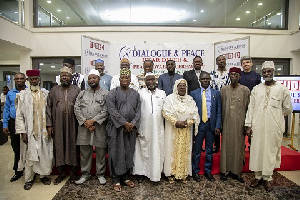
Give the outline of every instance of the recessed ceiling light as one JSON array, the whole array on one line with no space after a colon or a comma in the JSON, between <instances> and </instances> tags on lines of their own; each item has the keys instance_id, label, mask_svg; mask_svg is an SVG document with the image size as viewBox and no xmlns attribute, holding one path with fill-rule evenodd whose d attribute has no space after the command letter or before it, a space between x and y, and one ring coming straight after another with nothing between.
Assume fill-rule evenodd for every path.
<instances>
[{"instance_id":1,"label":"recessed ceiling light","mask_svg":"<svg viewBox=\"0 0 300 200\"><path fill-rule=\"evenodd\" d=\"M202 13L205 11L203 10L199 11Z\"/></svg>"},{"instance_id":2,"label":"recessed ceiling light","mask_svg":"<svg viewBox=\"0 0 300 200\"><path fill-rule=\"evenodd\" d=\"M44 63L39 63L39 65L44 65Z\"/></svg>"},{"instance_id":3,"label":"recessed ceiling light","mask_svg":"<svg viewBox=\"0 0 300 200\"><path fill-rule=\"evenodd\" d=\"M18 22L16 20L14 23L18 24Z\"/></svg>"},{"instance_id":4,"label":"recessed ceiling light","mask_svg":"<svg viewBox=\"0 0 300 200\"><path fill-rule=\"evenodd\" d=\"M281 68L277 68L277 70L280 70L278 71L283 70Z\"/></svg>"},{"instance_id":5,"label":"recessed ceiling light","mask_svg":"<svg viewBox=\"0 0 300 200\"><path fill-rule=\"evenodd\" d=\"M61 12L61 10L59 9L57 9L57 12Z\"/></svg>"},{"instance_id":6,"label":"recessed ceiling light","mask_svg":"<svg viewBox=\"0 0 300 200\"><path fill-rule=\"evenodd\" d=\"M17 12L16 10L15 14L19 13Z\"/></svg>"},{"instance_id":7,"label":"recessed ceiling light","mask_svg":"<svg viewBox=\"0 0 300 200\"><path fill-rule=\"evenodd\" d=\"M51 68L55 68L55 66L51 66Z\"/></svg>"},{"instance_id":8,"label":"recessed ceiling light","mask_svg":"<svg viewBox=\"0 0 300 200\"><path fill-rule=\"evenodd\" d=\"M39 70L41 70L40 68Z\"/></svg>"},{"instance_id":9,"label":"recessed ceiling light","mask_svg":"<svg viewBox=\"0 0 300 200\"><path fill-rule=\"evenodd\" d=\"M66 17L66 19L70 19L70 17Z\"/></svg>"},{"instance_id":10,"label":"recessed ceiling light","mask_svg":"<svg viewBox=\"0 0 300 200\"><path fill-rule=\"evenodd\" d=\"M249 12L251 11L246 11L247 14L251 13Z\"/></svg>"},{"instance_id":11,"label":"recessed ceiling light","mask_svg":"<svg viewBox=\"0 0 300 200\"><path fill-rule=\"evenodd\" d=\"M196 19L192 20L195 22L196 22Z\"/></svg>"},{"instance_id":12,"label":"recessed ceiling light","mask_svg":"<svg viewBox=\"0 0 300 200\"><path fill-rule=\"evenodd\" d=\"M262 6L264 4L262 3L258 3L258 6Z\"/></svg>"},{"instance_id":13,"label":"recessed ceiling light","mask_svg":"<svg viewBox=\"0 0 300 200\"><path fill-rule=\"evenodd\" d=\"M276 15L281 15L281 13L277 13Z\"/></svg>"},{"instance_id":14,"label":"recessed ceiling light","mask_svg":"<svg viewBox=\"0 0 300 200\"><path fill-rule=\"evenodd\" d=\"M38 20L41 20L41 18L38 18Z\"/></svg>"},{"instance_id":15,"label":"recessed ceiling light","mask_svg":"<svg viewBox=\"0 0 300 200\"><path fill-rule=\"evenodd\" d=\"M47 3L51 3L52 2L48 0Z\"/></svg>"},{"instance_id":16,"label":"recessed ceiling light","mask_svg":"<svg viewBox=\"0 0 300 200\"><path fill-rule=\"evenodd\" d=\"M241 18L236 18L237 21L241 20L239 19Z\"/></svg>"},{"instance_id":17,"label":"recessed ceiling light","mask_svg":"<svg viewBox=\"0 0 300 200\"><path fill-rule=\"evenodd\" d=\"M268 25L271 25L271 23L268 23Z\"/></svg>"}]
</instances>

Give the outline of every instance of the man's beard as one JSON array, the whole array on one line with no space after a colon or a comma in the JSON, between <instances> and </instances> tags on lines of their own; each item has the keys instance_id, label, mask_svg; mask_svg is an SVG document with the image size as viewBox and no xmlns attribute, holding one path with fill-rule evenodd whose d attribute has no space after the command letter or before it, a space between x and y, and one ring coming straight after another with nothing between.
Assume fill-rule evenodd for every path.
<instances>
[{"instance_id":1,"label":"man's beard","mask_svg":"<svg viewBox=\"0 0 300 200\"><path fill-rule=\"evenodd\" d=\"M64 86L69 86L70 84L70 82L61 82L61 85Z\"/></svg>"},{"instance_id":2,"label":"man's beard","mask_svg":"<svg viewBox=\"0 0 300 200\"><path fill-rule=\"evenodd\" d=\"M264 80L268 82L273 80L274 76L274 74L268 77L263 77Z\"/></svg>"},{"instance_id":3,"label":"man's beard","mask_svg":"<svg viewBox=\"0 0 300 200\"><path fill-rule=\"evenodd\" d=\"M38 85L36 86L30 86L30 90L33 91L38 91L40 87Z\"/></svg>"},{"instance_id":4,"label":"man's beard","mask_svg":"<svg viewBox=\"0 0 300 200\"><path fill-rule=\"evenodd\" d=\"M88 85L92 88L94 88L98 87L99 83L96 83L92 85Z\"/></svg>"}]
</instances>

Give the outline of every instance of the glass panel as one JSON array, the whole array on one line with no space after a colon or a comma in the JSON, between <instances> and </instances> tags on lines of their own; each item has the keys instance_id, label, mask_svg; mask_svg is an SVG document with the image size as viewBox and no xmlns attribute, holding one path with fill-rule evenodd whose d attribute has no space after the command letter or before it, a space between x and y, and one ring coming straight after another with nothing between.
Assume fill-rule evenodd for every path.
<instances>
[{"instance_id":1,"label":"glass panel","mask_svg":"<svg viewBox=\"0 0 300 200\"><path fill-rule=\"evenodd\" d=\"M8 19L9 20L13 21L14 23L19 24L20 19L19 10L19 2L17 1L10 1L0 0L0 15Z\"/></svg>"},{"instance_id":2,"label":"glass panel","mask_svg":"<svg viewBox=\"0 0 300 200\"><path fill-rule=\"evenodd\" d=\"M173 26L197 26L220 27L233 27L264 28L268 29L279 28L286 28L285 19L286 14L285 9L287 0L200 0L154 0L148 1L132 0L128 1L120 0L53 0L49 1L43 0L36 0L40 12L41 9L50 16L55 17L55 23L48 22L48 26L91 26L95 25L99 26L114 25L150 25ZM45 23L38 23L37 26L46 26Z\"/></svg>"}]
</instances>

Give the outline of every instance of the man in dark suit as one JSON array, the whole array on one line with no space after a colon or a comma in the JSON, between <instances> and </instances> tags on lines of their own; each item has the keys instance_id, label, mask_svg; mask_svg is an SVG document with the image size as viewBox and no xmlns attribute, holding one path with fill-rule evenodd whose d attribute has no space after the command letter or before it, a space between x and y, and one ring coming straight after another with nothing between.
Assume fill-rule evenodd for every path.
<instances>
[{"instance_id":1,"label":"man in dark suit","mask_svg":"<svg viewBox=\"0 0 300 200\"><path fill-rule=\"evenodd\" d=\"M219 135L221 126L221 100L220 91L210 88L210 84L211 78L209 73L202 71L200 75L200 79L201 87L191 92L190 96L191 95L195 101L198 108L199 115L201 119L200 124L198 128L198 134L194 138L193 148L192 153L192 171L193 179L198 182L201 180L198 174L200 170L199 165L201 153L201 149L204 138L205 138L206 157L205 162L205 177L210 181L214 181L214 178L211 174L212 165L213 157L213 144L215 135Z\"/></svg>"},{"instance_id":2,"label":"man in dark suit","mask_svg":"<svg viewBox=\"0 0 300 200\"><path fill-rule=\"evenodd\" d=\"M187 81L188 87L188 94L192 93L190 92L197 89L200 87L199 79L201 71L201 69L203 62L202 58L199 56L195 56L193 60L193 65L194 69L193 70L185 71L183 74L183 78Z\"/></svg>"},{"instance_id":3,"label":"man in dark suit","mask_svg":"<svg viewBox=\"0 0 300 200\"><path fill-rule=\"evenodd\" d=\"M175 61L171 60L168 60L166 63L166 67L168 71L168 72L163 74L159 76L158 81L158 88L165 91L165 92L167 96L172 93L173 93L173 88L175 81L183 77L182 76L182 75L175 73L175 70L176 66Z\"/></svg>"}]
</instances>

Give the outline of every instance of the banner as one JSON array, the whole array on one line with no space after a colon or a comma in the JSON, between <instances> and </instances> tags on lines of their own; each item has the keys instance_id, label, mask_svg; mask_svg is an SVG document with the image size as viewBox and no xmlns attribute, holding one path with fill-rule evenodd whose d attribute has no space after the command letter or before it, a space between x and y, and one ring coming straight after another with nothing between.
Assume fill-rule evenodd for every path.
<instances>
[{"instance_id":1,"label":"banner","mask_svg":"<svg viewBox=\"0 0 300 200\"><path fill-rule=\"evenodd\" d=\"M215 59L220 55L225 55L226 57L226 67L228 71L233 66L241 68L240 58L243 56L250 56L249 45L250 47L249 42L250 37L248 35L248 37L237 39L226 41L219 42L214 44L214 63L216 63Z\"/></svg>"},{"instance_id":2,"label":"banner","mask_svg":"<svg viewBox=\"0 0 300 200\"><path fill-rule=\"evenodd\" d=\"M131 70L134 75L138 75L143 73L143 62L149 59L153 60L154 64L153 72L160 75L167 72L166 65L166 60L174 60L176 64L176 73L183 74L183 72L189 70L193 69L193 58L196 56L201 56L203 60L203 66L202 70L209 72L213 69L214 64L213 51L213 44L208 43L188 44L163 43L159 44L148 44L145 43L141 44L111 44L111 58L112 58L110 63L112 67L107 68L109 74L114 75L119 73L120 68L120 60L123 58L128 58L131 64Z\"/></svg>"},{"instance_id":3,"label":"banner","mask_svg":"<svg viewBox=\"0 0 300 200\"><path fill-rule=\"evenodd\" d=\"M83 74L86 85L87 86L88 75L90 70L95 68L95 60L100 59L104 60L104 65L107 66L105 65L109 63L110 56L110 43L106 41L104 41L94 38L88 36L82 35L81 40L81 74Z\"/></svg>"}]
</instances>

